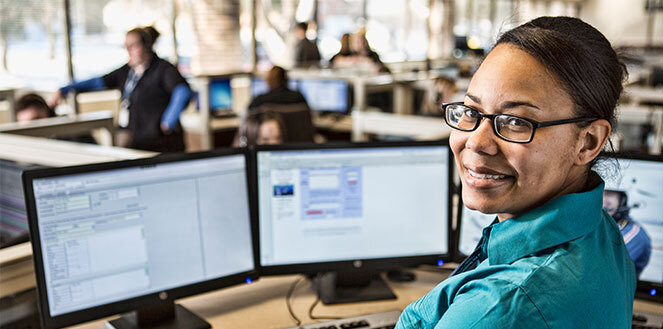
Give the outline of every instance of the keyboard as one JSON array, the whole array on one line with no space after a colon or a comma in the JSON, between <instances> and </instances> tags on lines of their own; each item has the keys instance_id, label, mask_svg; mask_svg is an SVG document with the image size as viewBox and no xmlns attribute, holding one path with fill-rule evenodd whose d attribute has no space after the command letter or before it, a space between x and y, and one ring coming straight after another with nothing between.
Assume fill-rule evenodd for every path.
<instances>
[{"instance_id":1,"label":"keyboard","mask_svg":"<svg viewBox=\"0 0 663 329\"><path fill-rule=\"evenodd\" d=\"M211 112L211 116L214 118L232 118L237 117L237 114L231 110L216 110L218 111L213 111Z\"/></svg>"},{"instance_id":2,"label":"keyboard","mask_svg":"<svg viewBox=\"0 0 663 329\"><path fill-rule=\"evenodd\" d=\"M633 313L632 329L659 329L663 328L663 315L659 315L642 313Z\"/></svg>"},{"instance_id":3,"label":"keyboard","mask_svg":"<svg viewBox=\"0 0 663 329\"><path fill-rule=\"evenodd\" d=\"M296 327L292 327L287 329L365 329L393 329L400 315L401 311L388 311L390 312L375 313L354 317L335 320L304 325Z\"/></svg>"}]
</instances>

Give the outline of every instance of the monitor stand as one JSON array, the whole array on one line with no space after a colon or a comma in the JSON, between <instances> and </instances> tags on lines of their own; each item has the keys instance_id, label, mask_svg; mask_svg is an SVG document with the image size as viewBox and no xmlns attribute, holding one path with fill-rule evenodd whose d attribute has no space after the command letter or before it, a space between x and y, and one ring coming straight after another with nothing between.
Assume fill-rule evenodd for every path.
<instances>
[{"instance_id":1,"label":"monitor stand","mask_svg":"<svg viewBox=\"0 0 663 329\"><path fill-rule=\"evenodd\" d=\"M350 272L333 272L321 273L315 278L314 283L319 297L324 304L334 304L358 302L379 300L396 299L395 295L381 277L379 273L362 271L352 271Z\"/></svg>"},{"instance_id":2,"label":"monitor stand","mask_svg":"<svg viewBox=\"0 0 663 329\"><path fill-rule=\"evenodd\" d=\"M200 317L179 304L175 305L172 301L169 303L162 303L123 314L120 318L108 322L106 328L124 329L135 328L168 329L180 328L195 329L204 329L211 328L210 324Z\"/></svg>"}]
</instances>

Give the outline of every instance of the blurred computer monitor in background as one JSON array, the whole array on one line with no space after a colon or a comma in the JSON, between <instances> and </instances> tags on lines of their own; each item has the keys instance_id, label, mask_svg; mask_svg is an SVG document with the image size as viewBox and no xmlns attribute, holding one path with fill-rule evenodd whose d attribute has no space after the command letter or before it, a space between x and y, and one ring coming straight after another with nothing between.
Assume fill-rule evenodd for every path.
<instances>
[{"instance_id":1,"label":"blurred computer monitor in background","mask_svg":"<svg viewBox=\"0 0 663 329\"><path fill-rule=\"evenodd\" d=\"M349 84L343 80L321 79L300 79L298 84L299 90L305 98L310 108L315 111L326 112L331 112L343 114L348 112L348 99Z\"/></svg>"}]
</instances>

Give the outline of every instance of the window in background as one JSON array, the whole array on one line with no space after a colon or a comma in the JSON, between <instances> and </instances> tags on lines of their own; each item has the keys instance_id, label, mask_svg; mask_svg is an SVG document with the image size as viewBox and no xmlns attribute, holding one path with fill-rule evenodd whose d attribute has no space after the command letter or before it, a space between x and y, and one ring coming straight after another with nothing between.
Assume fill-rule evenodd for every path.
<instances>
[{"instance_id":1,"label":"window in background","mask_svg":"<svg viewBox=\"0 0 663 329\"><path fill-rule=\"evenodd\" d=\"M267 0L256 0L256 42L257 64L258 70L264 71L270 68L272 64L287 67L293 66L291 47L294 48L295 40L291 31L294 24L296 7L297 1L293 0L289 1Z\"/></svg>"},{"instance_id":2,"label":"window in background","mask_svg":"<svg viewBox=\"0 0 663 329\"><path fill-rule=\"evenodd\" d=\"M161 34L154 48L159 57L175 62L175 51L172 26L174 5L172 0L71 0L72 42L72 59L74 70L74 76L76 80L86 79L106 73L126 63L128 59L124 44L125 35L127 31L135 27L153 25Z\"/></svg>"},{"instance_id":3,"label":"window in background","mask_svg":"<svg viewBox=\"0 0 663 329\"><path fill-rule=\"evenodd\" d=\"M350 1L326 0L318 0L317 20L318 26L318 46L322 57L328 60L339 51L341 47L340 40L342 35L346 33L353 33L365 26L365 11L364 2L360 0Z\"/></svg>"},{"instance_id":4,"label":"window in background","mask_svg":"<svg viewBox=\"0 0 663 329\"><path fill-rule=\"evenodd\" d=\"M367 16L366 37L372 49L380 55L382 61L387 62L396 62L406 60L405 44L405 40L407 33L407 24L410 18L409 15L407 0L367 0Z\"/></svg>"},{"instance_id":5,"label":"window in background","mask_svg":"<svg viewBox=\"0 0 663 329\"><path fill-rule=\"evenodd\" d=\"M564 1L520 0L455 0L455 19L453 31L456 39L456 45L458 49L461 43L466 43L466 47L472 49L487 49L491 47L499 34L536 17L543 16L578 16L579 1L569 0Z\"/></svg>"},{"instance_id":6,"label":"window in background","mask_svg":"<svg viewBox=\"0 0 663 329\"><path fill-rule=\"evenodd\" d=\"M193 56L197 53L196 37L194 28L191 4L190 0L175 0L175 16L176 46L178 69L183 76L192 76L191 63Z\"/></svg>"},{"instance_id":7,"label":"window in background","mask_svg":"<svg viewBox=\"0 0 663 329\"><path fill-rule=\"evenodd\" d=\"M13 87L23 87L36 90L52 90L68 81L67 62L64 35L64 15L63 2L58 0L27 0L23 1L7 0L0 0L0 81Z\"/></svg>"}]
</instances>

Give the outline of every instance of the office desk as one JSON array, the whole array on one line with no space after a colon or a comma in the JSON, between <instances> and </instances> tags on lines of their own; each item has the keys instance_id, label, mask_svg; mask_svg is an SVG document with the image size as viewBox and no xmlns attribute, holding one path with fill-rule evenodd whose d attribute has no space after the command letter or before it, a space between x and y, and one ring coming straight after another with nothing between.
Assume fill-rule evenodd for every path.
<instances>
[{"instance_id":1,"label":"office desk","mask_svg":"<svg viewBox=\"0 0 663 329\"><path fill-rule=\"evenodd\" d=\"M285 301L285 297L289 288L301 276L293 275L262 278L256 282L249 285L236 286L180 300L178 302L205 319L215 328L219 329L228 328L284 328L295 326L294 320L290 317ZM314 310L314 315L347 317L393 310L402 310L410 303L420 298L451 273L450 269L427 271L419 269L414 271L417 276L416 281L406 283L386 281L397 296L396 300L353 303L327 306L319 303ZM308 309L316 298L309 281L301 281L294 292L291 302L294 313L306 324L316 322L308 317ZM644 312L663 314L663 306L637 300L634 305L637 311ZM86 323L75 327L88 329L103 328L105 321L116 317Z\"/></svg>"},{"instance_id":2,"label":"office desk","mask_svg":"<svg viewBox=\"0 0 663 329\"><path fill-rule=\"evenodd\" d=\"M289 288L301 276L295 275L265 277L252 284L232 287L180 300L178 302L205 319L216 329L231 328L283 328L295 326L294 320L290 317L285 301L285 297ZM401 310L410 303L422 296L448 275L451 271L439 272L429 272L417 270L417 281L408 283L387 282L399 299L393 300L356 303L327 306L319 302L314 311L314 315L320 316L324 315L346 317L391 310ZM308 309L315 299L315 295L309 282L305 280L299 283L293 294L291 301L294 313L301 319L304 324L315 322L308 317ZM112 318L91 322L79 326L75 328L103 328L104 322Z\"/></svg>"},{"instance_id":3,"label":"office desk","mask_svg":"<svg viewBox=\"0 0 663 329\"><path fill-rule=\"evenodd\" d=\"M25 122L16 122L0 124L0 133L16 134L30 136L51 138L52 137L71 137L89 133L96 129L105 129L112 135L114 129L113 116L112 111L100 111L89 113L41 119Z\"/></svg>"},{"instance_id":4,"label":"office desk","mask_svg":"<svg viewBox=\"0 0 663 329\"><path fill-rule=\"evenodd\" d=\"M640 104L644 103L657 104L663 104L663 88L657 88L642 86L629 86L624 89L624 93L630 100L630 104Z\"/></svg>"},{"instance_id":5,"label":"office desk","mask_svg":"<svg viewBox=\"0 0 663 329\"><path fill-rule=\"evenodd\" d=\"M442 118L406 115L378 112L353 112L352 115L353 122L352 141L363 141L367 140L366 134L378 134L407 137L417 140L437 140L446 138L450 135L452 128L449 127Z\"/></svg>"}]
</instances>

